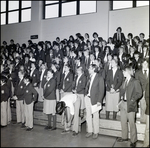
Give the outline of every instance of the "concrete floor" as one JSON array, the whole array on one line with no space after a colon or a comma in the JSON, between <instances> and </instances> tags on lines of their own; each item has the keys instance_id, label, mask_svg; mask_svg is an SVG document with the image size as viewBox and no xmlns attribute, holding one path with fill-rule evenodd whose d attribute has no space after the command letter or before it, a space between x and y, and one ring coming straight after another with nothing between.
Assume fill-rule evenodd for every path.
<instances>
[{"instance_id":1,"label":"concrete floor","mask_svg":"<svg viewBox=\"0 0 150 148\"><path fill-rule=\"evenodd\" d=\"M130 142L124 142L120 143L115 140L118 138L102 135L98 135L100 136L96 139L92 139L92 137L88 138L85 138L86 130L86 123L83 123L82 126L82 132L76 137L72 137L72 132L69 133L64 135L61 134L62 129L58 129L54 131L46 130L45 131L44 126L34 125L34 129L31 131L26 131L25 129L19 128L22 126L18 124L12 124L12 123L7 126L8 127L2 128L1 129L1 147L130 147ZM137 142L137 147L141 147L142 146L142 142L138 141L140 142Z\"/></svg>"}]
</instances>

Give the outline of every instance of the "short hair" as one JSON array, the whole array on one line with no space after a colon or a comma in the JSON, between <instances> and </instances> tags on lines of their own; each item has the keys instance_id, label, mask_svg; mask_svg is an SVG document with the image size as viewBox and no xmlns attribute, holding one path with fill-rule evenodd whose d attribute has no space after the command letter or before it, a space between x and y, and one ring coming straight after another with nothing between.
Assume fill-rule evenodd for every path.
<instances>
[{"instance_id":1,"label":"short hair","mask_svg":"<svg viewBox=\"0 0 150 148\"><path fill-rule=\"evenodd\" d=\"M123 67L123 71L129 70L127 71L133 72L133 67L131 62L130 64L128 64ZM129 73L132 75L134 73Z\"/></svg>"},{"instance_id":2,"label":"short hair","mask_svg":"<svg viewBox=\"0 0 150 148\"><path fill-rule=\"evenodd\" d=\"M87 33L84 34L88 36L89 39L89 34Z\"/></svg>"},{"instance_id":3,"label":"short hair","mask_svg":"<svg viewBox=\"0 0 150 148\"><path fill-rule=\"evenodd\" d=\"M119 27L115 30L118 31L120 29L121 32L123 30L121 29L123 28Z\"/></svg>"},{"instance_id":4,"label":"short hair","mask_svg":"<svg viewBox=\"0 0 150 148\"><path fill-rule=\"evenodd\" d=\"M132 36L130 37L133 38L133 34L132 33L128 33L128 36Z\"/></svg>"},{"instance_id":5,"label":"short hair","mask_svg":"<svg viewBox=\"0 0 150 148\"><path fill-rule=\"evenodd\" d=\"M145 38L145 34L144 33L140 33L139 35L143 35Z\"/></svg>"},{"instance_id":6,"label":"short hair","mask_svg":"<svg viewBox=\"0 0 150 148\"><path fill-rule=\"evenodd\" d=\"M95 34L98 38L98 33L96 32L93 33L93 39Z\"/></svg>"},{"instance_id":7,"label":"short hair","mask_svg":"<svg viewBox=\"0 0 150 148\"><path fill-rule=\"evenodd\" d=\"M66 107L66 105L64 101L59 101L61 102L57 102L56 107L56 114L62 115L62 114L64 111Z\"/></svg>"},{"instance_id":8,"label":"short hair","mask_svg":"<svg viewBox=\"0 0 150 148\"><path fill-rule=\"evenodd\" d=\"M4 43L2 44L7 45L7 42L5 41L2 42Z\"/></svg>"},{"instance_id":9,"label":"short hair","mask_svg":"<svg viewBox=\"0 0 150 148\"><path fill-rule=\"evenodd\" d=\"M8 79L7 76L6 76L2 74L0 74L0 78L2 82L6 83Z\"/></svg>"},{"instance_id":10,"label":"short hair","mask_svg":"<svg viewBox=\"0 0 150 148\"><path fill-rule=\"evenodd\" d=\"M10 42L14 42L13 38L12 40L11 38Z\"/></svg>"},{"instance_id":11,"label":"short hair","mask_svg":"<svg viewBox=\"0 0 150 148\"><path fill-rule=\"evenodd\" d=\"M25 74L24 77L24 79L26 79L31 83L32 80L29 74Z\"/></svg>"}]
</instances>

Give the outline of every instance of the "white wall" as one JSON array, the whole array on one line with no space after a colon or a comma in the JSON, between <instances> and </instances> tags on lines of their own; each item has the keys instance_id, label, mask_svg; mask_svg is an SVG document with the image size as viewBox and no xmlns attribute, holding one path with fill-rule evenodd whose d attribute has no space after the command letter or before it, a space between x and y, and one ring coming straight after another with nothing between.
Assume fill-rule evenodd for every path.
<instances>
[{"instance_id":1,"label":"white wall","mask_svg":"<svg viewBox=\"0 0 150 148\"><path fill-rule=\"evenodd\" d=\"M146 40L149 36L149 6L142 6L140 7L132 8L119 10L111 11L109 13L109 36L113 36L113 35L116 31L117 27L122 27L122 32L124 32L124 33L127 38L127 34L131 32L133 35L134 36L138 35L143 32L145 35Z\"/></svg>"},{"instance_id":2,"label":"white wall","mask_svg":"<svg viewBox=\"0 0 150 148\"><path fill-rule=\"evenodd\" d=\"M39 41L43 41L48 40L53 41L58 36L59 36L61 40L65 38L67 38L67 40L70 35L76 36L74 35L79 32L83 35L87 32L91 37L92 40L92 36L93 32L97 32L101 37L103 37L106 41L109 36L113 36L114 32L115 32L117 27L121 26L126 36L130 31L134 35L138 35L139 33L144 32L146 36L146 38L148 38L149 32L149 6L139 7L140 8L127 9L111 11L109 13L109 1L97 1L97 13L86 14L75 16L70 16L43 20L42 17L42 2L44 1L32 1L31 22L18 23L6 25L2 25L1 28L1 43L5 40L9 44L10 39L14 39L15 43L27 43L27 40L29 40L31 35L37 35L40 37L37 39L32 40L35 44Z\"/></svg>"},{"instance_id":3,"label":"white wall","mask_svg":"<svg viewBox=\"0 0 150 148\"><path fill-rule=\"evenodd\" d=\"M36 43L39 41L44 40L42 41L48 40L52 41L56 39L57 35L58 36L62 39L66 38L68 39L70 35L76 36L74 35L79 32L80 32L83 36L86 32L90 34L92 40L92 36L93 32L96 32L105 39L107 39L108 35L108 26L109 6L109 1L97 1L97 13L86 14L75 16L70 16L58 18L49 19L43 20L42 17L42 2L44 1L32 1L31 22L22 23L16 24L2 25L1 28L1 43L4 39L5 40L9 43L10 39L14 39L15 43L19 42L20 43L27 43L27 39L28 41L30 39L30 35L38 35L40 39L36 39L32 41Z\"/></svg>"}]
</instances>

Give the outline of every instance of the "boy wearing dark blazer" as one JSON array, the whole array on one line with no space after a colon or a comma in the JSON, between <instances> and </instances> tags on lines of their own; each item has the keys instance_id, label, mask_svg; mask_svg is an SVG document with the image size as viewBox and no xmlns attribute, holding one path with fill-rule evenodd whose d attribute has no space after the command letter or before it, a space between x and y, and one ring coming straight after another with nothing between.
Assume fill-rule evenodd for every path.
<instances>
[{"instance_id":1,"label":"boy wearing dark blazer","mask_svg":"<svg viewBox=\"0 0 150 148\"><path fill-rule=\"evenodd\" d=\"M119 137L118 142L128 141L128 123L126 122L129 122L130 128L130 134L131 142L130 146L133 147L137 146L136 145L137 139L137 132L135 120L135 116L138 109L137 108L137 101L141 98L142 94L142 88L139 81L132 77L133 73L133 70L131 65L124 67L123 74L125 78L126 78L120 89L120 98L121 100L118 106L120 109L121 124L122 130L122 138L120 138Z\"/></svg>"}]
</instances>

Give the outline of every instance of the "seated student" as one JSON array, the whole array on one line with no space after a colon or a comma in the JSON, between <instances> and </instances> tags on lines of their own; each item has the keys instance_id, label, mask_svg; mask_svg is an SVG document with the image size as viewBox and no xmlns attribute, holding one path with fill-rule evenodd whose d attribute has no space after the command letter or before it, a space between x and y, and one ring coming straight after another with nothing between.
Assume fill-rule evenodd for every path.
<instances>
[{"instance_id":1,"label":"seated student","mask_svg":"<svg viewBox=\"0 0 150 148\"><path fill-rule=\"evenodd\" d=\"M73 94L68 94L63 97L61 99L57 104L56 107L56 113L60 115L62 115L62 119L61 123L64 127L64 129L61 134L65 134L70 132L71 128L72 121L75 113L74 106L75 103L77 98L77 95Z\"/></svg>"},{"instance_id":2,"label":"seated student","mask_svg":"<svg viewBox=\"0 0 150 148\"><path fill-rule=\"evenodd\" d=\"M56 80L53 76L53 72L52 70L48 70L47 73L46 82L44 86L43 93L44 100L43 107L43 113L47 114L48 116L48 126L45 127L45 129L57 130L56 129L56 113L55 115L56 111L55 109L56 107ZM53 116L53 127L51 127L51 119Z\"/></svg>"},{"instance_id":3,"label":"seated student","mask_svg":"<svg viewBox=\"0 0 150 148\"><path fill-rule=\"evenodd\" d=\"M7 77L1 74L0 76L0 80L1 84L0 82L1 90L1 128L6 127L8 123L8 119L7 115L8 115L7 111L8 105L7 103L10 96L10 91L8 86L7 85Z\"/></svg>"},{"instance_id":4,"label":"seated student","mask_svg":"<svg viewBox=\"0 0 150 148\"><path fill-rule=\"evenodd\" d=\"M38 94L36 90L35 90L31 83L31 79L29 75L25 75L24 78L25 87L24 88L24 93L23 97L24 101L25 117L25 126L23 127L27 127L26 131L31 131L33 128L33 105L36 100L37 100Z\"/></svg>"}]
</instances>

